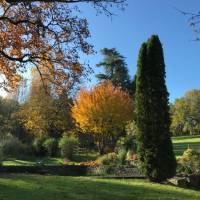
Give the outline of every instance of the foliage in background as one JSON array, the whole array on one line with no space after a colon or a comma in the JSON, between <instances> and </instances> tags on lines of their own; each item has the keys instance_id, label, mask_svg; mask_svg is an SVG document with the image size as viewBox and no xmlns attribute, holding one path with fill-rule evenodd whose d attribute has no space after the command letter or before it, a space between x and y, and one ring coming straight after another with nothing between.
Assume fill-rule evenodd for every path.
<instances>
[{"instance_id":1,"label":"foliage in background","mask_svg":"<svg viewBox=\"0 0 200 200\"><path fill-rule=\"evenodd\" d=\"M20 120L22 125L33 135L37 137L43 137L43 136L59 138L63 132L69 130L72 126L72 121L70 113L70 107L71 100L63 94L58 96L52 88L52 85L47 80L44 85L37 71L33 70L32 75L32 80L30 92L29 96L27 100L16 115L18 116Z\"/></svg>"},{"instance_id":2,"label":"foliage in background","mask_svg":"<svg viewBox=\"0 0 200 200\"><path fill-rule=\"evenodd\" d=\"M127 93L126 93L119 88L114 88L111 82L107 82L100 85L95 86L95 87L88 91L89 90L82 89L79 93L72 109L72 115L75 120L77 125L85 132L89 132L93 134L100 153L104 153L105 148L107 145L111 147L113 146L124 130L127 122L133 119L133 102Z\"/></svg>"},{"instance_id":3,"label":"foliage in background","mask_svg":"<svg viewBox=\"0 0 200 200\"><path fill-rule=\"evenodd\" d=\"M74 155L79 145L79 142L77 138L73 136L69 136L66 134L64 134L62 138L61 138L59 142L59 146L61 153L62 157L66 159L72 160L74 157Z\"/></svg>"},{"instance_id":4,"label":"foliage in background","mask_svg":"<svg viewBox=\"0 0 200 200\"><path fill-rule=\"evenodd\" d=\"M96 75L96 76L101 83L105 81L111 81L114 87L120 87L124 90L129 91L131 86L131 81L128 72L127 63L126 65L125 58L114 48L111 49L105 48L101 50L101 52L104 57L103 61L96 65L99 67L103 67L105 73L101 73Z\"/></svg>"},{"instance_id":5,"label":"foliage in background","mask_svg":"<svg viewBox=\"0 0 200 200\"><path fill-rule=\"evenodd\" d=\"M176 100L174 104L172 104L171 109L172 120L171 129L173 133L173 135L196 135L200 134L200 90L191 90L186 93L184 97L177 99Z\"/></svg>"},{"instance_id":6,"label":"foliage in background","mask_svg":"<svg viewBox=\"0 0 200 200\"><path fill-rule=\"evenodd\" d=\"M178 159L178 164L180 165L179 168L179 172L187 174L200 174L200 153L192 149L188 148L188 149L184 151L183 155Z\"/></svg>"},{"instance_id":7,"label":"foliage in background","mask_svg":"<svg viewBox=\"0 0 200 200\"><path fill-rule=\"evenodd\" d=\"M23 158L23 157L32 155L31 148L24 144L17 138L14 136L10 134L7 134L0 138L0 153L3 158L15 157L18 158Z\"/></svg>"},{"instance_id":8,"label":"foliage in background","mask_svg":"<svg viewBox=\"0 0 200 200\"><path fill-rule=\"evenodd\" d=\"M19 120L15 113L19 111L21 108L20 104L16 101L8 98L3 99L5 98L0 97L0 136L3 136L9 133L15 136L21 140L21 141L26 142L30 140L30 138L28 137L26 137L26 131L22 125L21 125Z\"/></svg>"},{"instance_id":9,"label":"foliage in background","mask_svg":"<svg viewBox=\"0 0 200 200\"><path fill-rule=\"evenodd\" d=\"M128 122L125 128L127 136L128 135L130 135L135 137L137 134L137 126L135 121L132 121Z\"/></svg>"},{"instance_id":10,"label":"foliage in background","mask_svg":"<svg viewBox=\"0 0 200 200\"><path fill-rule=\"evenodd\" d=\"M97 164L98 163L101 165L116 165L118 162L118 158L116 153L114 152L110 153L100 156L97 160Z\"/></svg>"},{"instance_id":11,"label":"foliage in background","mask_svg":"<svg viewBox=\"0 0 200 200\"><path fill-rule=\"evenodd\" d=\"M54 138L48 138L44 141L43 145L45 149L47 152L48 156L56 156L58 151L58 143L56 139Z\"/></svg>"},{"instance_id":12,"label":"foliage in background","mask_svg":"<svg viewBox=\"0 0 200 200\"><path fill-rule=\"evenodd\" d=\"M137 76L136 87L136 121L138 132L137 136L138 144L138 150L139 158L141 162L144 172L148 178L152 181L157 182L161 182L169 178L174 176L176 172L176 160L173 151L172 142L170 136L170 118L169 111L168 94L165 82L165 75L166 77L164 58L162 46L158 36L154 35L146 42L142 44L139 55L138 62Z\"/></svg>"},{"instance_id":13,"label":"foliage in background","mask_svg":"<svg viewBox=\"0 0 200 200\"><path fill-rule=\"evenodd\" d=\"M43 144L46 138L44 137L35 137L32 144L34 151L35 155L38 156L44 156L45 154L45 150Z\"/></svg>"},{"instance_id":14,"label":"foliage in background","mask_svg":"<svg viewBox=\"0 0 200 200\"><path fill-rule=\"evenodd\" d=\"M130 163L132 161L137 157L136 140L137 128L135 122L136 121L130 121L126 126L126 135L123 137L119 138L119 140L117 142L115 150L118 156L119 160L121 164L124 164L128 162Z\"/></svg>"},{"instance_id":15,"label":"foliage in background","mask_svg":"<svg viewBox=\"0 0 200 200\"><path fill-rule=\"evenodd\" d=\"M55 87L56 91L68 91L79 81L82 76L86 74L88 66L79 62L80 54L88 55L93 53L93 46L86 41L90 36L87 19L79 16L79 1L62 2L58 1L31 1L1 0L0 5L1 14L0 15L0 24L1 22L0 33L1 44L0 51L0 71L2 75L0 85L7 90L16 86L22 78L23 74L31 67L34 67L40 74L42 79L44 80L48 79ZM103 0L80 1L92 5L99 13L103 12L110 16L112 14L110 8L114 5L123 9L126 0L111 0L107 1ZM39 66L45 66L46 69L44 74Z\"/></svg>"}]
</instances>

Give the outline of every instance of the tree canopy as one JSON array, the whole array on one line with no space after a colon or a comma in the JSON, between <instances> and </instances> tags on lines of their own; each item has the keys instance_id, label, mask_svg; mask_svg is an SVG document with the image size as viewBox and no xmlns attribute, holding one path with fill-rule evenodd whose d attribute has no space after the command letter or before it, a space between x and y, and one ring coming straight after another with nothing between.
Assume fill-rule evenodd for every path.
<instances>
[{"instance_id":1,"label":"tree canopy","mask_svg":"<svg viewBox=\"0 0 200 200\"><path fill-rule=\"evenodd\" d=\"M28 97L26 102L22 105L20 110L16 114L23 125L31 134L37 137L60 137L63 132L68 130L72 128L72 121L70 111L72 101L66 96L61 95L56 97L52 94L50 84L49 86L47 82L46 88L43 87L40 77L37 70L34 70L32 74L33 77L29 96Z\"/></svg>"},{"instance_id":2,"label":"tree canopy","mask_svg":"<svg viewBox=\"0 0 200 200\"><path fill-rule=\"evenodd\" d=\"M81 89L77 96L76 100L72 109L72 114L78 126L85 132L89 132L93 134L98 144L101 154L106 146L112 143L113 139L118 138L124 129L127 122L133 119L133 103L131 99L128 94L124 92L119 88L113 87L112 83L108 82L96 86L90 90Z\"/></svg>"},{"instance_id":3,"label":"tree canopy","mask_svg":"<svg viewBox=\"0 0 200 200\"><path fill-rule=\"evenodd\" d=\"M171 129L173 133L173 135L191 135L200 134L200 90L191 90L186 93L184 97L177 99L176 100L174 104L172 104L171 109L172 120Z\"/></svg>"},{"instance_id":4,"label":"tree canopy","mask_svg":"<svg viewBox=\"0 0 200 200\"><path fill-rule=\"evenodd\" d=\"M96 75L96 76L100 82L107 81L109 81L108 80L112 82L113 86L118 87L122 87L122 89L124 89L128 91L130 88L131 83L125 59L115 48L110 49L106 48L105 48L101 50L101 52L104 57L103 61L97 64L98 67L103 67L105 73L101 73Z\"/></svg>"},{"instance_id":5,"label":"tree canopy","mask_svg":"<svg viewBox=\"0 0 200 200\"><path fill-rule=\"evenodd\" d=\"M88 67L79 61L80 53L89 54L93 54L93 49L91 44L89 44L87 40L90 36L87 19L78 17L78 3L91 3L98 11L102 11L112 14L109 11L111 5L123 6L126 0L91 0L87 1L83 0L60 0L56 1L46 0L41 1L29 0L2 0L0 3L0 8L1 12L0 17L0 60L1 86L7 90L15 87L22 78L24 72L26 72L29 67L36 67L42 79L49 79L55 86L59 90L69 90L75 82L79 81L80 77L86 74ZM40 66L44 66L47 68L46 73L42 73Z\"/></svg>"}]
</instances>

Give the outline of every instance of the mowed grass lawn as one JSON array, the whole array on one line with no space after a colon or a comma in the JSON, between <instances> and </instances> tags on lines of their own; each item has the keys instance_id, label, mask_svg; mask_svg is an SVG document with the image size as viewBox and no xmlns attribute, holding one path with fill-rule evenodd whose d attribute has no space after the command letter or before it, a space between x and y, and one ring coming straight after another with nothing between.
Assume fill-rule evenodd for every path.
<instances>
[{"instance_id":1,"label":"mowed grass lawn","mask_svg":"<svg viewBox=\"0 0 200 200\"><path fill-rule=\"evenodd\" d=\"M172 138L174 149L176 156L178 156L182 155L184 151L188 148L191 148L195 150L200 151L200 136L182 136L180 137L174 137Z\"/></svg>"},{"instance_id":2,"label":"mowed grass lawn","mask_svg":"<svg viewBox=\"0 0 200 200\"><path fill-rule=\"evenodd\" d=\"M21 200L25 199L30 200L67 200L65 199L74 200L161 200L200 200L200 191L179 188L172 186L167 185L153 184L145 180L124 180L104 179L88 177L75 177L53 176L29 175L19 174L21 175L11 174L0 174L0 200Z\"/></svg>"}]
</instances>

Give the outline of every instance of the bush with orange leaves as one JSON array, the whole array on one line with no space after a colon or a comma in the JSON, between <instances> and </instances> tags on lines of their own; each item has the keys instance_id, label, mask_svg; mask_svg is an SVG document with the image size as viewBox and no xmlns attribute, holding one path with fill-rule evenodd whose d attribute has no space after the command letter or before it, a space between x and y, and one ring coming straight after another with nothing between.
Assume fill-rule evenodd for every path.
<instances>
[{"instance_id":1,"label":"bush with orange leaves","mask_svg":"<svg viewBox=\"0 0 200 200\"><path fill-rule=\"evenodd\" d=\"M113 87L112 83L108 82L101 84L94 87L91 90L81 89L77 96L72 109L72 115L75 120L77 125L81 128L83 132L89 132L94 135L95 140L100 153L102 154L105 153L105 148L109 146L112 147L114 146L116 141L120 136L120 135L124 130L125 126L127 122L133 119L133 102L129 95L125 92L120 89L122 88L117 88Z\"/></svg>"}]
</instances>

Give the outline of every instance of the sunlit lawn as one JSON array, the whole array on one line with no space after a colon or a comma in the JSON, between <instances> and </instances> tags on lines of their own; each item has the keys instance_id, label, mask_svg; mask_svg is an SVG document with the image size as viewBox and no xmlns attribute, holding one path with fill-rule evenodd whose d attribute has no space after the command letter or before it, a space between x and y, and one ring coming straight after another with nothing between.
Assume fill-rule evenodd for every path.
<instances>
[{"instance_id":1,"label":"sunlit lawn","mask_svg":"<svg viewBox=\"0 0 200 200\"><path fill-rule=\"evenodd\" d=\"M175 154L178 156L182 155L182 154L187 148L191 148L195 150L200 151L200 136L185 136L183 137L173 137L172 140L173 141Z\"/></svg>"},{"instance_id":2,"label":"sunlit lawn","mask_svg":"<svg viewBox=\"0 0 200 200\"><path fill-rule=\"evenodd\" d=\"M200 191L188 190L166 185L154 184L150 183L145 180L122 180L106 179L102 179L87 177L72 177L31 175L22 175L24 174L17 175L11 174L9 175L0 175L0 199L5 200L21 200L25 199L30 200L64 200L68 199L73 200L139 200L159 200L157 199L166 200L172 199L175 200L200 200Z\"/></svg>"},{"instance_id":3,"label":"sunlit lawn","mask_svg":"<svg viewBox=\"0 0 200 200\"><path fill-rule=\"evenodd\" d=\"M71 162L67 162L63 160L65 159L59 158L53 158L47 157L39 158L35 157L26 159L20 159L10 158L3 161L3 165L6 166L27 166L44 165L58 165L69 164L73 164L77 165L82 162L86 162L88 161L95 160L98 156L99 155L97 152L93 151L91 152L85 153L81 153L74 156L74 160Z\"/></svg>"},{"instance_id":4,"label":"sunlit lawn","mask_svg":"<svg viewBox=\"0 0 200 200\"><path fill-rule=\"evenodd\" d=\"M177 143L175 144L180 143L194 143L199 142L200 144L200 136L199 135L197 136L187 136L173 137L172 140L173 138L173 143Z\"/></svg>"},{"instance_id":5,"label":"sunlit lawn","mask_svg":"<svg viewBox=\"0 0 200 200\"><path fill-rule=\"evenodd\" d=\"M33 166L42 164L43 165L62 165L63 163L63 159L59 158L50 158L46 157L48 158L32 158L25 160L18 159L12 158L8 159L4 161L3 160L3 165L6 166Z\"/></svg>"}]
</instances>

